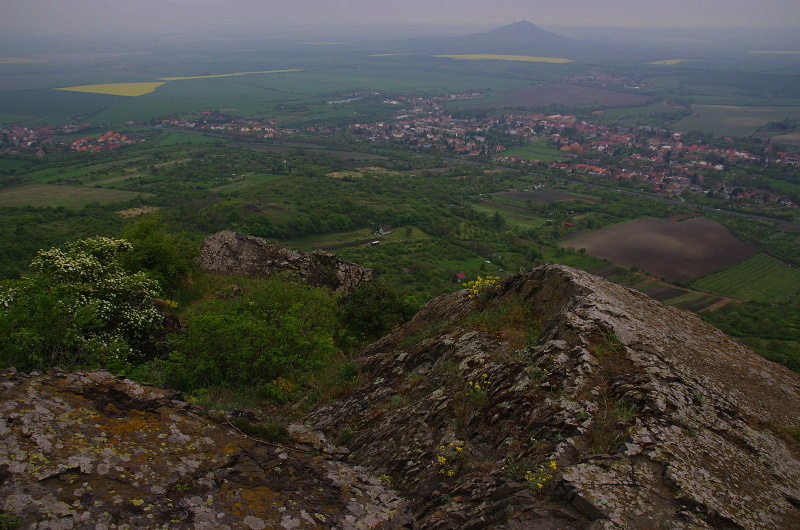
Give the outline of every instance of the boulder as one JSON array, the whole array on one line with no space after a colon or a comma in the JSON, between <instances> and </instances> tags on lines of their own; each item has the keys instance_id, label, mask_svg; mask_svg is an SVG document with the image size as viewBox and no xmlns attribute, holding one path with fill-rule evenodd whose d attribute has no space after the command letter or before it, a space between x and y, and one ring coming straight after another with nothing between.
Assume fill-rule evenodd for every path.
<instances>
[{"instance_id":1,"label":"boulder","mask_svg":"<svg viewBox=\"0 0 800 530\"><path fill-rule=\"evenodd\" d=\"M372 270L340 259L328 251L319 250L309 253L288 249L279 245L270 243L263 239L231 231L223 231L207 237L202 246L199 261L201 269L217 274L251 277L266 277L279 272L287 272L295 275L303 282L313 286L329 288L336 291L347 293L352 292L356 285L372 279Z\"/></svg>"},{"instance_id":2,"label":"boulder","mask_svg":"<svg viewBox=\"0 0 800 530\"><path fill-rule=\"evenodd\" d=\"M23 374L8 370L0 372L0 511L17 519L23 528L246 528L255 529L338 528L399 527L408 522L404 500L386 486L385 481L339 461L340 454L328 454L309 445L268 443L245 436L228 424L210 420L201 410L178 400L176 393L116 377L107 372ZM320 433L314 439L328 447Z\"/></svg>"},{"instance_id":3,"label":"boulder","mask_svg":"<svg viewBox=\"0 0 800 530\"><path fill-rule=\"evenodd\" d=\"M636 291L570 267L550 265L503 280L475 297L465 290L433 299L412 321L360 352L361 387L312 413L307 421L330 434L347 427L352 460L377 474L386 474L409 501L417 523L426 528L800 528L800 375L757 355L691 313L659 303Z\"/></svg>"}]
</instances>

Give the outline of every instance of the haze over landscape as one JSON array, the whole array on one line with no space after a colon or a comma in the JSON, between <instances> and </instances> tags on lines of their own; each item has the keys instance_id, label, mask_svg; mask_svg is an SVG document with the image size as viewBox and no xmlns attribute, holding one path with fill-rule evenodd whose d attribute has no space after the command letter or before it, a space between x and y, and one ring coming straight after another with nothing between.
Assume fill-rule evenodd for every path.
<instances>
[{"instance_id":1,"label":"haze over landscape","mask_svg":"<svg viewBox=\"0 0 800 530\"><path fill-rule=\"evenodd\" d=\"M0 529L85 527L354 528L800 528L800 97L800 3L796 0L553 1L203 0L0 0Z\"/></svg>"},{"instance_id":2,"label":"haze over landscape","mask_svg":"<svg viewBox=\"0 0 800 530\"><path fill-rule=\"evenodd\" d=\"M0 8L0 30L6 32L31 31L40 32L99 31L123 29L164 31L198 26L310 24L382 24L492 27L524 18L545 26L740 27L792 26L800 24L800 3L793 0L672 0L667 2L650 0L565 0L557 2L510 0L487 2L476 0L442 0L438 1L408 0L402 2L366 0L302 0L290 2L247 0L140 0L136 2L85 0L6 0Z\"/></svg>"}]
</instances>

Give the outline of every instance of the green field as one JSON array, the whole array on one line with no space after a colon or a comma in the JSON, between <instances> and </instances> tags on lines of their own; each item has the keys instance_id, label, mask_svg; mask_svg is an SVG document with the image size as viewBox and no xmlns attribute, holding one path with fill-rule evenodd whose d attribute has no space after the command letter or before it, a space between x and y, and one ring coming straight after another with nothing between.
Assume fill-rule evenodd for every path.
<instances>
[{"instance_id":1,"label":"green field","mask_svg":"<svg viewBox=\"0 0 800 530\"><path fill-rule=\"evenodd\" d=\"M7 159L0 159L0 171L10 171L8 170L22 171L28 166L27 162L19 160Z\"/></svg>"},{"instance_id":2,"label":"green field","mask_svg":"<svg viewBox=\"0 0 800 530\"><path fill-rule=\"evenodd\" d=\"M529 82L522 79L489 78L473 74L465 75L444 72L376 70L368 73L358 68L344 67L340 69L310 69L305 71L210 79L193 79L171 82L160 87L157 91L135 98L96 95L103 98L116 98L112 106L104 100L98 103L93 112L88 112L91 124L120 123L131 121L146 121L154 118L213 108L228 109L245 116L268 112L284 123L299 126L310 120L317 124L324 119L339 120L361 112L369 114L387 114L392 110L379 105L327 105L326 100L355 92L367 91L444 93L491 88L497 90L525 87ZM300 112L288 113L284 109L300 106ZM64 116L71 112L63 105L58 107ZM94 95L80 94L89 97Z\"/></svg>"},{"instance_id":3,"label":"green field","mask_svg":"<svg viewBox=\"0 0 800 530\"><path fill-rule=\"evenodd\" d=\"M244 189L249 188L265 183L270 182L287 177L283 175L263 174L257 174L255 175L247 175L241 180L220 186L215 187L214 191L218 193L224 193L237 192Z\"/></svg>"},{"instance_id":4,"label":"green field","mask_svg":"<svg viewBox=\"0 0 800 530\"><path fill-rule=\"evenodd\" d=\"M787 118L800 118L800 106L781 107L777 106L710 105L703 105L697 104L692 106L693 115L685 118L674 125L675 129L682 132L701 131L723 136L747 137L760 127L771 121L780 121Z\"/></svg>"},{"instance_id":5,"label":"green field","mask_svg":"<svg viewBox=\"0 0 800 530\"><path fill-rule=\"evenodd\" d=\"M498 212L503 217L509 226L519 228L525 230L530 230L538 228L546 224L549 220L539 217L533 213L517 207L507 206L497 202L483 202L470 205L477 211L491 216Z\"/></svg>"},{"instance_id":6,"label":"green field","mask_svg":"<svg viewBox=\"0 0 800 530\"><path fill-rule=\"evenodd\" d=\"M37 184L33 184L0 191L0 206L15 207L29 206L38 207L53 207L80 208L92 203L105 204L130 200L139 197L151 196L149 194L100 188L91 188L75 186L64 186Z\"/></svg>"},{"instance_id":7,"label":"green field","mask_svg":"<svg viewBox=\"0 0 800 530\"><path fill-rule=\"evenodd\" d=\"M544 162L559 161L564 160L564 153L557 148L544 141L537 141L527 145L515 147L508 149L501 154L504 156L516 156L526 159L538 160Z\"/></svg>"},{"instance_id":8,"label":"green field","mask_svg":"<svg viewBox=\"0 0 800 530\"><path fill-rule=\"evenodd\" d=\"M776 303L795 301L800 293L800 270L763 253L754 256L739 264L719 272L700 279L692 283L693 288L709 291L749 301Z\"/></svg>"},{"instance_id":9,"label":"green field","mask_svg":"<svg viewBox=\"0 0 800 530\"><path fill-rule=\"evenodd\" d=\"M185 132L180 132L170 131L165 136L158 139L158 146L169 146L183 144L213 144L226 142L229 140L220 138Z\"/></svg>"}]
</instances>

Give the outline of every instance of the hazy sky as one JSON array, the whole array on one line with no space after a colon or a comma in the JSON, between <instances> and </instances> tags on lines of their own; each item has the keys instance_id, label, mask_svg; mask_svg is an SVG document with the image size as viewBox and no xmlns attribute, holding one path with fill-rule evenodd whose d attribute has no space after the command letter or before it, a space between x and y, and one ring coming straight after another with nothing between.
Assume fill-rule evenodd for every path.
<instances>
[{"instance_id":1,"label":"hazy sky","mask_svg":"<svg viewBox=\"0 0 800 530\"><path fill-rule=\"evenodd\" d=\"M374 23L419 24L446 26L498 26L523 18L540 25L618 26L623 25L686 27L800 25L800 0L462 0L0 0L0 30L11 31L36 28L48 31L82 29L155 29L161 31L193 25L336 23L370 24Z\"/></svg>"}]
</instances>

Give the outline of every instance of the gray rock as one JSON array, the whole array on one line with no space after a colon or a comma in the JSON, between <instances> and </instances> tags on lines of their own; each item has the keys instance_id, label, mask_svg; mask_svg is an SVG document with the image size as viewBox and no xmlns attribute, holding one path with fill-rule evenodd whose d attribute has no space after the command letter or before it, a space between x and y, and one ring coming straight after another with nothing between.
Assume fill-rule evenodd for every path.
<instances>
[{"instance_id":1,"label":"gray rock","mask_svg":"<svg viewBox=\"0 0 800 530\"><path fill-rule=\"evenodd\" d=\"M328 251L319 250L309 253L288 249L279 245L269 243L264 239L230 231L223 231L207 237L202 246L199 259L200 267L204 270L218 274L251 277L266 277L279 272L286 272L296 275L302 282L319 287L327 287L333 290L347 293L351 292L358 284L372 279L372 270L340 259Z\"/></svg>"},{"instance_id":2,"label":"gray rock","mask_svg":"<svg viewBox=\"0 0 800 530\"><path fill-rule=\"evenodd\" d=\"M377 485L366 471L329 459L326 453L260 443L206 417L200 409L174 406L173 392L111 376L105 372L54 373L29 375L0 370L0 419L5 428L0 437L0 512L20 518L23 528L279 528L282 523L298 528L338 528L397 527L396 520L408 520L406 501L381 481ZM330 446L323 435L303 428L320 446Z\"/></svg>"},{"instance_id":3,"label":"gray rock","mask_svg":"<svg viewBox=\"0 0 800 530\"><path fill-rule=\"evenodd\" d=\"M465 290L432 300L411 322L361 351L363 387L315 411L307 418L315 427L331 433L345 422L355 434L348 444L353 461L377 475L387 475L410 501L418 523L425 528L463 528L471 524L513 528L614 528L693 527L800 528L800 443L791 433L800 423L800 375L764 359L688 312L663 305L638 292L570 267L549 265L504 280L479 297L470 298ZM524 320L539 320L542 329L538 337L519 337L529 332ZM527 487L527 497L514 494L509 480ZM397 407L387 403L396 393L404 398ZM450 449L449 442L463 444L460 453ZM533 341L535 345L517 350L514 345ZM505 501L502 517L496 510Z\"/></svg>"}]
</instances>

